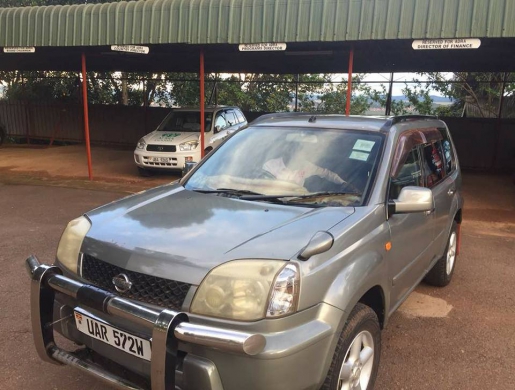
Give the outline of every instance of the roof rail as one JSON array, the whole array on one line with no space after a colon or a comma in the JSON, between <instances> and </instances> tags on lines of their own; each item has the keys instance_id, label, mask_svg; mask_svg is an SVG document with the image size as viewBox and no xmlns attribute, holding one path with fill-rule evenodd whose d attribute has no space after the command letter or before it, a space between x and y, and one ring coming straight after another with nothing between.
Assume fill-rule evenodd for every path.
<instances>
[{"instance_id":1,"label":"roof rail","mask_svg":"<svg viewBox=\"0 0 515 390\"><path fill-rule=\"evenodd\" d=\"M393 116L390 118L392 122L392 125L409 120L424 119L438 119L438 116L434 115L401 115L397 116Z\"/></svg>"},{"instance_id":2,"label":"roof rail","mask_svg":"<svg viewBox=\"0 0 515 390\"><path fill-rule=\"evenodd\" d=\"M278 113L274 113L264 114L260 116L251 122L252 124L256 124L264 121L276 118L280 118L297 117L306 116L311 117L315 114L312 113L304 112L282 112Z\"/></svg>"}]
</instances>

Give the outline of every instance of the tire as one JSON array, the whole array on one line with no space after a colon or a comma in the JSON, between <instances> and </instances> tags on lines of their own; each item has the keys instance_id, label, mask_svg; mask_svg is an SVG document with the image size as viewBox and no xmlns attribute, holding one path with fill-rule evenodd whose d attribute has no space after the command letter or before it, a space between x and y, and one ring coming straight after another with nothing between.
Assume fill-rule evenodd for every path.
<instances>
[{"instance_id":1,"label":"tire","mask_svg":"<svg viewBox=\"0 0 515 390\"><path fill-rule=\"evenodd\" d=\"M151 172L143 168L139 167L136 168L138 168L138 172L141 177L149 177L151 176Z\"/></svg>"},{"instance_id":2,"label":"tire","mask_svg":"<svg viewBox=\"0 0 515 390\"><path fill-rule=\"evenodd\" d=\"M6 134L5 130L1 127L0 128L0 146L2 145L5 140L6 136Z\"/></svg>"},{"instance_id":3,"label":"tire","mask_svg":"<svg viewBox=\"0 0 515 390\"><path fill-rule=\"evenodd\" d=\"M343 329L337 344L335 352L325 381L322 387L323 390L372 390L376 379L379 365L381 346L381 331L379 322L376 313L368 306L358 303L352 311ZM346 383L340 380L341 376L347 378ZM348 372L347 376L344 372Z\"/></svg>"},{"instance_id":4,"label":"tire","mask_svg":"<svg viewBox=\"0 0 515 390\"><path fill-rule=\"evenodd\" d=\"M434 286L441 287L447 286L451 281L454 271L457 258L458 227L458 226L455 220L453 223L444 254L436 263L426 276L424 280L427 283Z\"/></svg>"}]
</instances>

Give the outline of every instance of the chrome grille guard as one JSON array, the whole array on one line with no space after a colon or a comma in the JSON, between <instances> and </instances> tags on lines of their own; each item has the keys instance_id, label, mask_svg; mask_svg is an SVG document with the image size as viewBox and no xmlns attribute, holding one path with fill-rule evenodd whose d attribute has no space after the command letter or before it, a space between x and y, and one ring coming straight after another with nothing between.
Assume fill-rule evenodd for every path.
<instances>
[{"instance_id":1,"label":"chrome grille guard","mask_svg":"<svg viewBox=\"0 0 515 390\"><path fill-rule=\"evenodd\" d=\"M26 259L26 266L31 278L31 318L34 341L38 354L42 360L50 363L71 365L96 376L105 381L123 388L139 389L139 387L126 380L96 366L72 353L57 347L54 341L52 323L55 292L58 291L75 299L82 304L99 311L143 325L151 331L152 337L151 368L151 390L166 390L175 389L175 372L178 340L189 343L197 344L230 352L254 356L264 350L266 338L260 334L253 334L190 323L187 314L166 309L159 311L143 306L91 285L85 284L63 276L60 267L41 264L35 255Z\"/></svg>"}]
</instances>

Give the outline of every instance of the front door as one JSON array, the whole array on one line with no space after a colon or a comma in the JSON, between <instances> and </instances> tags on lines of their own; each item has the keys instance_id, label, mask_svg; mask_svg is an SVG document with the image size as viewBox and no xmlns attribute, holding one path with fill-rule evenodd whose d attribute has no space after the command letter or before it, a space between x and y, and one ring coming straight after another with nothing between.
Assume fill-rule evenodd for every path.
<instances>
[{"instance_id":1,"label":"front door","mask_svg":"<svg viewBox=\"0 0 515 390\"><path fill-rule=\"evenodd\" d=\"M390 299L392 311L401 303L414 286L418 283L425 273L426 268L432 257L432 247L435 219L435 212L418 212L420 213L398 214L390 216L388 222L391 234L391 249L388 253L389 270L392 286ZM424 186L419 145L415 146L410 153L396 176L392 178L390 183L389 198L393 200L397 198L402 188L406 186Z\"/></svg>"}]
</instances>

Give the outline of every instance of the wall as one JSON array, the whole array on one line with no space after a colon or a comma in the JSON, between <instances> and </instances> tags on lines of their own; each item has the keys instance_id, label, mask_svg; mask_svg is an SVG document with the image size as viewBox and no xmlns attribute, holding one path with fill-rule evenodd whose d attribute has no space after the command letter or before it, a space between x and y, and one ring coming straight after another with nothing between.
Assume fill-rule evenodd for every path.
<instances>
[{"instance_id":1,"label":"wall","mask_svg":"<svg viewBox=\"0 0 515 390\"><path fill-rule=\"evenodd\" d=\"M457 148L462 168L481 170L491 170L493 166L498 171L515 172L515 119L504 119L500 120L487 118L443 118L448 125ZM0 119L10 136L18 138L41 139L51 139L75 142L84 142L82 108L75 104L66 105L26 104L15 102L0 101ZM171 109L158 107L90 105L90 135L92 144L101 144L134 146L140 137L155 129ZM260 113L244 113L250 122L261 114Z\"/></svg>"},{"instance_id":2,"label":"wall","mask_svg":"<svg viewBox=\"0 0 515 390\"><path fill-rule=\"evenodd\" d=\"M458 152L460 163L463 168L479 170L490 170L493 166L496 171L515 172L515 119L502 119L502 120L486 118L442 118L447 124L451 133Z\"/></svg>"},{"instance_id":3,"label":"wall","mask_svg":"<svg viewBox=\"0 0 515 390\"><path fill-rule=\"evenodd\" d=\"M16 138L43 139L51 139L75 142L84 142L84 131L82 107L75 104L36 104L12 103L0 100L0 120L4 125L9 135ZM91 142L95 144L109 144L134 145L142 136L155 129L170 110L169 108L154 107L90 105L89 110L90 136Z\"/></svg>"}]
</instances>

